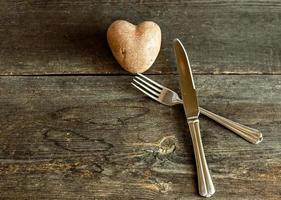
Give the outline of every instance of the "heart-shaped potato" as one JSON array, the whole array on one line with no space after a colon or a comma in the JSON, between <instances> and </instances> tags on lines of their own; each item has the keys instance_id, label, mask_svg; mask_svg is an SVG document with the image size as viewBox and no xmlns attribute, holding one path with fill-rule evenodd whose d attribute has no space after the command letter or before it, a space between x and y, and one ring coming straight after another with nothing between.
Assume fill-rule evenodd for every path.
<instances>
[{"instance_id":1,"label":"heart-shaped potato","mask_svg":"<svg viewBox=\"0 0 281 200\"><path fill-rule=\"evenodd\" d=\"M107 39L112 52L114 56L120 65L126 70L131 73L140 73L144 72L149 69L154 62L160 50L161 42L161 31L159 26L155 23L151 21L145 21L136 26L126 21L122 20L117 20L111 24L107 31Z\"/></svg>"}]
</instances>

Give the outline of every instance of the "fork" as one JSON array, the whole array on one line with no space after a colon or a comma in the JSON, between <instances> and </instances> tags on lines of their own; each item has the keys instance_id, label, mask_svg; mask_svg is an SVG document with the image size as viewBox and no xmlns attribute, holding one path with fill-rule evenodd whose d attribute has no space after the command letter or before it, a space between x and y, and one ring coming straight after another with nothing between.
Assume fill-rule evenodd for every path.
<instances>
[{"instance_id":1,"label":"fork","mask_svg":"<svg viewBox=\"0 0 281 200\"><path fill-rule=\"evenodd\" d=\"M177 93L166 87L158 83L139 73L134 77L132 85L136 88L151 98L165 105L169 106L173 106L178 104L182 104L182 100L180 98ZM201 107L199 112L206 116L232 131L249 142L255 144L257 144L263 140L262 133L258 130L251 128L228 119L211 112Z\"/></svg>"}]
</instances>

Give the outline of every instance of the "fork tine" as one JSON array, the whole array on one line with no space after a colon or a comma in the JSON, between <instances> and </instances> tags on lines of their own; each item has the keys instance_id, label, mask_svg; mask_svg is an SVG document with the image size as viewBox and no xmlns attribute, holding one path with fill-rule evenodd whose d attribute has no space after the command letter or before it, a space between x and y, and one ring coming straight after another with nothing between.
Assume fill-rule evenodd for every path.
<instances>
[{"instance_id":1,"label":"fork tine","mask_svg":"<svg viewBox=\"0 0 281 200\"><path fill-rule=\"evenodd\" d=\"M138 79L140 81L153 89L158 92L161 93L162 89L159 89L159 87L156 87L152 84L147 81L144 80L138 76L135 76L135 79Z\"/></svg>"},{"instance_id":2,"label":"fork tine","mask_svg":"<svg viewBox=\"0 0 281 200\"><path fill-rule=\"evenodd\" d=\"M135 79L133 79L133 82L137 84L143 88L147 91L156 96L157 98L160 94L160 93L153 90L144 84L140 82Z\"/></svg>"},{"instance_id":3,"label":"fork tine","mask_svg":"<svg viewBox=\"0 0 281 200\"><path fill-rule=\"evenodd\" d=\"M157 101L159 101L158 98L157 98L149 93L138 86L132 82L131 83L132 85L145 94L151 98Z\"/></svg>"},{"instance_id":4,"label":"fork tine","mask_svg":"<svg viewBox=\"0 0 281 200\"><path fill-rule=\"evenodd\" d=\"M160 88L160 89L165 88L165 87L154 81L143 75L144 74L137 73L137 75L143 78L152 83Z\"/></svg>"}]
</instances>

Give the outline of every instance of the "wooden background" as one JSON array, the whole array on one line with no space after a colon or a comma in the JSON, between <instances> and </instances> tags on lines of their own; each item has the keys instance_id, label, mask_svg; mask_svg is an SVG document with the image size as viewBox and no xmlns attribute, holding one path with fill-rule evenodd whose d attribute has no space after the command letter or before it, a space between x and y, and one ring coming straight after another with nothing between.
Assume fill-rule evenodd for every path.
<instances>
[{"instance_id":1,"label":"wooden background","mask_svg":"<svg viewBox=\"0 0 281 200\"><path fill-rule=\"evenodd\" d=\"M264 135L264 141L257 145L252 145L205 117L201 116L201 128L206 156L217 192L211 199L281 199L281 93L281 2L277 0L235 0L223 1L219 0L161 1L156 0L144 1L46 0L0 1L0 194L0 199L170 199L201 199L197 190L197 180L191 140L185 121L182 106L166 107L151 100L130 85L132 76L120 68L114 59L106 42L106 29L115 19L124 19L137 24L144 20L153 20L161 26L163 39L161 51L154 65L146 74L175 91L179 91L178 80L172 46L172 39L176 37L180 38L188 50L199 94L201 106L231 119L262 131ZM165 153L164 149L174 149Z\"/></svg>"}]
</instances>

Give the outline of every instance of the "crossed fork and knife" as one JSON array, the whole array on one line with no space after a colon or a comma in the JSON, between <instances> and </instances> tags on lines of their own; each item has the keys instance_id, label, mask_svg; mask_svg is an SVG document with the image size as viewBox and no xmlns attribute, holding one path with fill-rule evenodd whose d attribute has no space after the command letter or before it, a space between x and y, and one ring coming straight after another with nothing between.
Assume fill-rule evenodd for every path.
<instances>
[{"instance_id":1,"label":"crossed fork and knife","mask_svg":"<svg viewBox=\"0 0 281 200\"><path fill-rule=\"evenodd\" d=\"M175 106L173 105L183 104L184 106L191 135L194 151L197 169L199 193L201 196L208 197L212 196L216 192L209 171L206 160L202 143L198 117L200 113L215 121L235 133L249 142L255 144L257 144L263 140L262 133L258 130L246 126L230 120L198 106L197 99L197 95L190 65L185 49L179 39L175 39L173 43L177 60L178 70L180 77L180 83L183 100L182 100L177 93L166 87L141 74L137 74L134 78L132 84L136 88L151 98L162 104L169 106Z\"/></svg>"}]
</instances>

